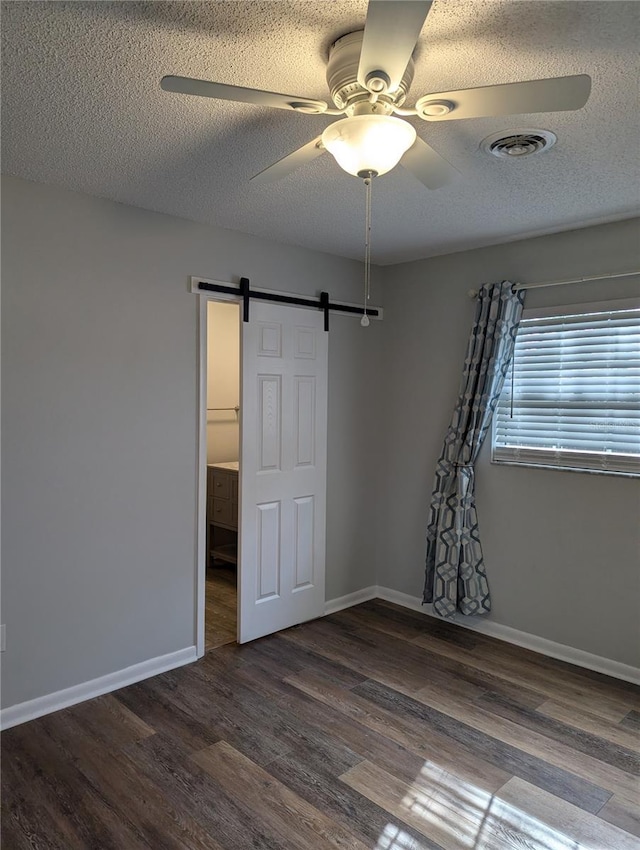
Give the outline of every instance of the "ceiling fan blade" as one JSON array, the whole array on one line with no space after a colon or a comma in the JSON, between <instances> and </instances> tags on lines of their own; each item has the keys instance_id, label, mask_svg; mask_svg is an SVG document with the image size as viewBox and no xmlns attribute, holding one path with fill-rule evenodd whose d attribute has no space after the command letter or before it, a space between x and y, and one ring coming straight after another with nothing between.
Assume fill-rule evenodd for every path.
<instances>
[{"instance_id":1,"label":"ceiling fan blade","mask_svg":"<svg viewBox=\"0 0 640 850\"><path fill-rule=\"evenodd\" d=\"M278 93L177 76L163 76L160 85L163 90L178 93L252 104L315 114L324 113L327 109L327 102Z\"/></svg>"},{"instance_id":2,"label":"ceiling fan blade","mask_svg":"<svg viewBox=\"0 0 640 850\"><path fill-rule=\"evenodd\" d=\"M357 78L360 85L367 88L367 77L376 72L383 72L389 78L388 91L393 93L398 87L409 62L432 3L424 0L370 0L365 26Z\"/></svg>"},{"instance_id":3,"label":"ceiling fan blade","mask_svg":"<svg viewBox=\"0 0 640 850\"><path fill-rule=\"evenodd\" d=\"M400 164L408 170L429 189L437 189L453 182L461 173L418 136L413 145L403 156Z\"/></svg>"},{"instance_id":4,"label":"ceiling fan blade","mask_svg":"<svg viewBox=\"0 0 640 850\"><path fill-rule=\"evenodd\" d=\"M302 166L312 161L325 152L321 136L320 136L291 153L252 177L250 182L254 184L266 184L280 179Z\"/></svg>"},{"instance_id":5,"label":"ceiling fan blade","mask_svg":"<svg viewBox=\"0 0 640 850\"><path fill-rule=\"evenodd\" d=\"M429 121L452 120L479 117L491 117L504 115L577 110L584 106L588 99L591 88L591 79L587 74L513 83L431 94L420 98L415 105L419 117ZM449 102L454 108L449 113L430 115L423 111L434 101L439 102Z\"/></svg>"}]
</instances>

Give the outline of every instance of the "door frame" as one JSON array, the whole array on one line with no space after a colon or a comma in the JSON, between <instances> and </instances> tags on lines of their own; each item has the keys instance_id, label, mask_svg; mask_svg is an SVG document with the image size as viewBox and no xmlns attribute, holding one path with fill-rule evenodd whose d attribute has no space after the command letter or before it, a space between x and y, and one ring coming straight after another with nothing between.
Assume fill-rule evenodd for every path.
<instances>
[{"instance_id":1,"label":"door frame","mask_svg":"<svg viewBox=\"0 0 640 850\"><path fill-rule=\"evenodd\" d=\"M195 622L195 641L197 658L205 655L205 624L206 554L207 454L206 424L208 354L208 329L207 325L208 305L209 301L232 302L239 304L240 342L240 390L242 389L243 373L242 346L242 310L243 298L240 291L231 293L200 289L198 283L202 282L228 287L234 285L229 282L193 276L189 278L190 293L197 295L197 337L198 343L197 380L197 448L196 471L196 567ZM361 306L352 302L333 300L328 312L340 311L341 306L358 309L343 314L360 319ZM370 304L371 319L375 321L383 320L384 315L383 307ZM242 464L243 410L239 410L239 459ZM290 297L304 297L277 290L258 289L272 295ZM307 304L297 304L298 308L317 310L320 302L311 302ZM238 535L240 540L240 524L242 489L239 485ZM241 570L241 552L239 552L238 570Z\"/></svg>"},{"instance_id":2,"label":"door frame","mask_svg":"<svg viewBox=\"0 0 640 850\"><path fill-rule=\"evenodd\" d=\"M207 537L206 518L207 496L207 415L208 341L208 306L210 302L233 302L238 304L238 322L242 326L241 299L233 294L199 292L198 305L198 351L197 443L196 494L196 568L195 635L196 652L198 659L205 654L205 603L206 597ZM242 439L242 410L239 410L239 456L241 461ZM240 379L239 394L242 386L242 335L240 326ZM240 509L238 515L238 537L240 533ZM241 559L236 568L241 570ZM240 506L241 494L240 490L238 496Z\"/></svg>"},{"instance_id":3,"label":"door frame","mask_svg":"<svg viewBox=\"0 0 640 850\"><path fill-rule=\"evenodd\" d=\"M207 548L206 510L207 506L207 415L208 347L208 306L210 302L230 302L238 304L238 319L240 327L239 339L240 355L239 400L242 396L242 385L244 374L242 351L242 298L235 294L220 292L209 292L198 290L198 350L197 451L196 485L197 489L196 559L195 637L197 658L203 657L205 653L205 620ZM243 422L242 406L239 412L239 465L242 465ZM242 491L239 474L238 509L238 540L240 543ZM242 554L239 545L237 566L238 574L238 586L242 565ZM237 614L237 624L236 639L239 635L239 591L236 606ZM299 305L298 309L313 309Z\"/></svg>"}]
</instances>

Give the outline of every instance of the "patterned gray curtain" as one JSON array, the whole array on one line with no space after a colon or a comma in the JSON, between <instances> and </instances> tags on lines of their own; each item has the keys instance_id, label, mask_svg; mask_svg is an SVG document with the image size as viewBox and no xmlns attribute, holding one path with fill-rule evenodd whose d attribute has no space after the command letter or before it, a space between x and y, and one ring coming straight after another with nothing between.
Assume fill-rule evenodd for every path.
<instances>
[{"instance_id":1,"label":"patterned gray curtain","mask_svg":"<svg viewBox=\"0 0 640 850\"><path fill-rule=\"evenodd\" d=\"M475 499L474 465L490 424L513 353L515 338L523 309L524 291L514 292L510 281L483 286L480 290L458 399L437 466L427 534L426 576L423 601L433 604L434 611L442 617L451 617L458 611L466 615L487 614L491 609L490 595L479 536Z\"/></svg>"}]
</instances>

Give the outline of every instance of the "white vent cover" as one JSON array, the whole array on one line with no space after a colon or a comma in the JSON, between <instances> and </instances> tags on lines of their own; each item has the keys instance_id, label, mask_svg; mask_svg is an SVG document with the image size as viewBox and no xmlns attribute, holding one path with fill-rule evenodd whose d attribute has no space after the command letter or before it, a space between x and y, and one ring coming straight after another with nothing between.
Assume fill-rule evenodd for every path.
<instances>
[{"instance_id":1,"label":"white vent cover","mask_svg":"<svg viewBox=\"0 0 640 850\"><path fill-rule=\"evenodd\" d=\"M538 129L520 129L516 130L501 131L486 138L481 142L480 149L499 158L514 158L536 154L548 149L555 144L557 137L551 131Z\"/></svg>"}]
</instances>

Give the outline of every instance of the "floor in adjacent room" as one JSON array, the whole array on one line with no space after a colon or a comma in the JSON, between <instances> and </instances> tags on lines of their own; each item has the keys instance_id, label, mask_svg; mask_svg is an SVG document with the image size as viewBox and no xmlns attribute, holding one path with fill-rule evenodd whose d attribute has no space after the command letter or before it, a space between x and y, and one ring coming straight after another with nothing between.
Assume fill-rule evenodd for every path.
<instances>
[{"instance_id":1,"label":"floor in adjacent room","mask_svg":"<svg viewBox=\"0 0 640 850\"><path fill-rule=\"evenodd\" d=\"M640 689L377 600L242 646L228 644L208 652L200 661L7 731L3 737L2 847L56 850L138 850L311 850L316 847L349 850L635 850L640 849L638 786L640 714Z\"/></svg>"},{"instance_id":2,"label":"floor in adjacent room","mask_svg":"<svg viewBox=\"0 0 640 850\"><path fill-rule=\"evenodd\" d=\"M236 640L237 632L237 580L235 567L223 565L208 568L206 579L205 602L205 652Z\"/></svg>"}]
</instances>

